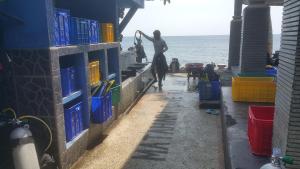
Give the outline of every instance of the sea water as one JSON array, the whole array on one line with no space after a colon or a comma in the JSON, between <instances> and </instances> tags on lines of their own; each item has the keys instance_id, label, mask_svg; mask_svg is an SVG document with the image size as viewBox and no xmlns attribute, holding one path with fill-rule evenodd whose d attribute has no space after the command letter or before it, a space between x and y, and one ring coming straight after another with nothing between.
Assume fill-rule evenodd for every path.
<instances>
[{"instance_id":1,"label":"sea water","mask_svg":"<svg viewBox=\"0 0 300 169\"><path fill-rule=\"evenodd\" d=\"M213 62L217 64L226 64L226 66L228 62L229 40L229 35L213 35L209 36L169 36L163 37L167 44L170 49L165 53L168 64L174 58L178 58L182 67L187 63L192 63L196 62L205 64ZM154 55L154 51L152 43L147 40L143 38L143 43L145 51L149 61L151 61ZM122 49L126 51L130 47L134 46L134 37L124 37L122 44ZM280 35L274 35L273 40L273 51L280 49Z\"/></svg>"}]
</instances>

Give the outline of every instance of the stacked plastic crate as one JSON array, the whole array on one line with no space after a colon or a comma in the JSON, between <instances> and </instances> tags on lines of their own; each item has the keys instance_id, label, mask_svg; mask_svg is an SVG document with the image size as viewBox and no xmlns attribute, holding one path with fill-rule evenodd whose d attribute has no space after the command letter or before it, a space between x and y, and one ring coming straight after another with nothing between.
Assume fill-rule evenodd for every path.
<instances>
[{"instance_id":1,"label":"stacked plastic crate","mask_svg":"<svg viewBox=\"0 0 300 169\"><path fill-rule=\"evenodd\" d=\"M65 108L65 114L64 112L65 122L66 140L68 142L69 142L73 140L73 139L83 131L82 106L82 102L80 102L72 106Z\"/></svg>"},{"instance_id":2,"label":"stacked plastic crate","mask_svg":"<svg viewBox=\"0 0 300 169\"><path fill-rule=\"evenodd\" d=\"M55 14L54 18L55 18L54 24L55 28L55 45L58 46L62 46L69 45L70 43L69 29L70 27L70 12L69 10L59 9L55 9Z\"/></svg>"},{"instance_id":3,"label":"stacked plastic crate","mask_svg":"<svg viewBox=\"0 0 300 169\"><path fill-rule=\"evenodd\" d=\"M100 33L100 29L98 21L75 17L71 17L70 12L69 10L61 9L55 9L55 25L54 23L55 29L55 45L58 46L74 45L87 44L94 44L99 43L101 42Z\"/></svg>"}]
</instances>

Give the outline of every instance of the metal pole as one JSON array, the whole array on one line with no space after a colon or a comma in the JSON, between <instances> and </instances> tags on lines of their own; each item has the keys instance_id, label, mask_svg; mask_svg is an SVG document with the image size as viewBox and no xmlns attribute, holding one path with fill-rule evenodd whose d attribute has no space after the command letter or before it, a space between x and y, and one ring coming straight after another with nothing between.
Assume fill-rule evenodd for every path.
<instances>
[{"instance_id":1,"label":"metal pole","mask_svg":"<svg viewBox=\"0 0 300 169\"><path fill-rule=\"evenodd\" d=\"M242 11L242 7L243 3L242 0L235 0L234 15L234 17L239 17L240 19Z\"/></svg>"},{"instance_id":2,"label":"metal pole","mask_svg":"<svg viewBox=\"0 0 300 169\"><path fill-rule=\"evenodd\" d=\"M130 8L130 9L122 21L119 26L119 30L121 34L125 28L132 18L137 11L139 9L136 7L132 7L134 8Z\"/></svg>"}]
</instances>

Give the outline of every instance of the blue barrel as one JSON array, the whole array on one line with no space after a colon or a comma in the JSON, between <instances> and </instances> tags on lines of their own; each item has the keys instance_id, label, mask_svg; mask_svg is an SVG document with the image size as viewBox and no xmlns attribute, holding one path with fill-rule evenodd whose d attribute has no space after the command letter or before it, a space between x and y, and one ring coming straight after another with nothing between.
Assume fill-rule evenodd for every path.
<instances>
[{"instance_id":1,"label":"blue barrel","mask_svg":"<svg viewBox=\"0 0 300 169\"><path fill-rule=\"evenodd\" d=\"M214 100L220 100L221 92L221 85L220 81L211 81L211 86L212 94L211 99Z\"/></svg>"},{"instance_id":2,"label":"blue barrel","mask_svg":"<svg viewBox=\"0 0 300 169\"><path fill-rule=\"evenodd\" d=\"M210 101L214 100L218 100L220 99L221 91L221 86L220 81L206 81L200 80L198 84L199 100L206 100Z\"/></svg>"}]
</instances>

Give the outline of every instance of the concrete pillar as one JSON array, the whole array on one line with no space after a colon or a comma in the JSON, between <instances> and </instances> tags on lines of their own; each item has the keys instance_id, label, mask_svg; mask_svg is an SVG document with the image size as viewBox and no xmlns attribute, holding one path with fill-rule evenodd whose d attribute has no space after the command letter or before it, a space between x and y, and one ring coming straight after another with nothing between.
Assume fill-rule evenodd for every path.
<instances>
[{"instance_id":1,"label":"concrete pillar","mask_svg":"<svg viewBox=\"0 0 300 169\"><path fill-rule=\"evenodd\" d=\"M267 58L268 48L268 44L270 24L270 7L263 4L251 4L244 9L243 19L242 24L242 31L240 60L240 64L241 72L261 72L265 71L265 67Z\"/></svg>"},{"instance_id":2,"label":"concrete pillar","mask_svg":"<svg viewBox=\"0 0 300 169\"><path fill-rule=\"evenodd\" d=\"M242 17L241 18L242 6L242 0L235 0L235 4L233 20L231 22L230 36L229 53L228 68L231 69L231 66L238 66L240 61L240 51L241 35Z\"/></svg>"},{"instance_id":3,"label":"concrete pillar","mask_svg":"<svg viewBox=\"0 0 300 169\"><path fill-rule=\"evenodd\" d=\"M285 0L284 5L284 11L281 42L280 57L279 72L277 80L276 112L275 112L273 132L273 147L279 147L283 152L286 155L292 156L295 160L294 165L287 165L287 169L300 169L300 49L300 23L299 19L300 15L300 5L298 1L292 0Z\"/></svg>"}]
</instances>

